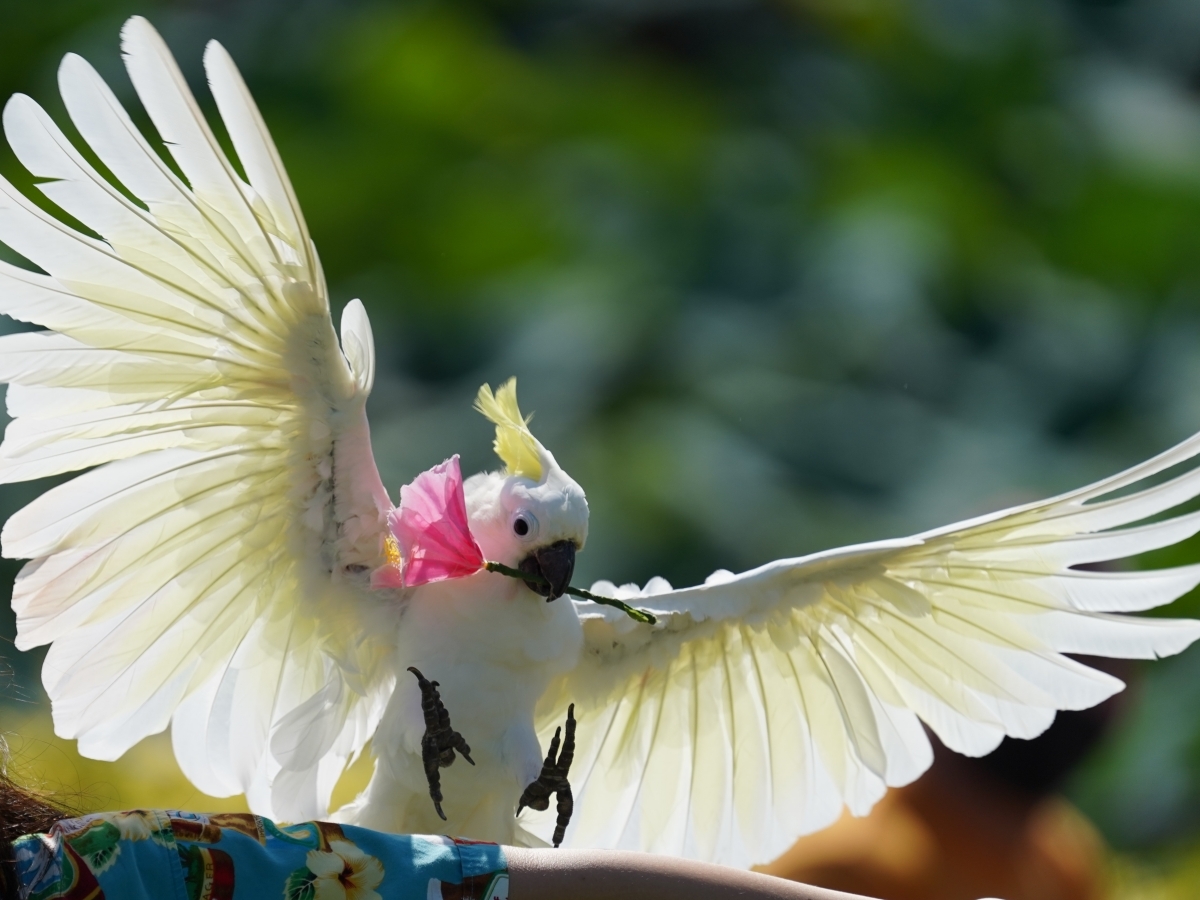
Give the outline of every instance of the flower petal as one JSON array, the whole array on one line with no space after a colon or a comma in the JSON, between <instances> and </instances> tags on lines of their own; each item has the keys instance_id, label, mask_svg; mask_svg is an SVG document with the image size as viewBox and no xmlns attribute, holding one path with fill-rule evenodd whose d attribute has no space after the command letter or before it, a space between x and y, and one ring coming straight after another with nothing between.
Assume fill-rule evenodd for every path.
<instances>
[{"instance_id":1,"label":"flower petal","mask_svg":"<svg viewBox=\"0 0 1200 900\"><path fill-rule=\"evenodd\" d=\"M312 850L307 853L305 862L308 869L318 878L339 877L345 868L345 861L338 853L316 850Z\"/></svg>"},{"instance_id":2,"label":"flower petal","mask_svg":"<svg viewBox=\"0 0 1200 900\"><path fill-rule=\"evenodd\" d=\"M404 560L403 582L408 587L470 575L482 568L484 561L482 552L470 531L467 515L459 457L456 455L423 473L400 490L401 504L389 514L389 527L399 546Z\"/></svg>"},{"instance_id":3,"label":"flower petal","mask_svg":"<svg viewBox=\"0 0 1200 900\"><path fill-rule=\"evenodd\" d=\"M384 869L381 863L376 857L364 856L361 865L354 865L351 881L355 889L362 892L373 892L373 889L379 886L384 876Z\"/></svg>"},{"instance_id":4,"label":"flower petal","mask_svg":"<svg viewBox=\"0 0 1200 900\"><path fill-rule=\"evenodd\" d=\"M322 877L316 879L312 882L313 892L313 900L349 900L347 889L337 877Z\"/></svg>"},{"instance_id":5,"label":"flower petal","mask_svg":"<svg viewBox=\"0 0 1200 900\"><path fill-rule=\"evenodd\" d=\"M371 858L353 843L347 840L331 839L329 843L330 851L339 856L347 866L353 868L363 860Z\"/></svg>"}]
</instances>

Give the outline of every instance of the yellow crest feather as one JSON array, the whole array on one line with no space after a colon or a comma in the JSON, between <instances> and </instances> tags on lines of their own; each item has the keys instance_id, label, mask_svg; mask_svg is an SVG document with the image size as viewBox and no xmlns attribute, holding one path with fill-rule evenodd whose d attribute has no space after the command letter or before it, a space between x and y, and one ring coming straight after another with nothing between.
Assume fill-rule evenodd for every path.
<instances>
[{"instance_id":1,"label":"yellow crest feather","mask_svg":"<svg viewBox=\"0 0 1200 900\"><path fill-rule=\"evenodd\" d=\"M516 392L516 378L511 378L494 393L486 383L479 390L474 407L496 426L494 449L498 457L505 463L507 474L525 477L537 482L542 480L542 466L538 450L538 444L527 426L531 417L523 418L518 407Z\"/></svg>"}]
</instances>

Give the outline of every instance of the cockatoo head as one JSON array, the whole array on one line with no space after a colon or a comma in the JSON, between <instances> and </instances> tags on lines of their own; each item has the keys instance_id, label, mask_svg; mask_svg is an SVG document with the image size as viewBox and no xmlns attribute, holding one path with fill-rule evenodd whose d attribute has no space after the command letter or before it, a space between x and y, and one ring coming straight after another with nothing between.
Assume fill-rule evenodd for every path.
<instances>
[{"instance_id":1,"label":"cockatoo head","mask_svg":"<svg viewBox=\"0 0 1200 900\"><path fill-rule=\"evenodd\" d=\"M586 542L589 512L583 489L560 468L551 453L534 438L517 404L515 379L511 379L494 393L487 384L480 388L475 407L496 425L495 451L505 465L505 471L475 475L464 484L470 527L485 557L546 579L548 585L529 585L533 590L549 598L558 598L571 581L576 554Z\"/></svg>"}]
</instances>

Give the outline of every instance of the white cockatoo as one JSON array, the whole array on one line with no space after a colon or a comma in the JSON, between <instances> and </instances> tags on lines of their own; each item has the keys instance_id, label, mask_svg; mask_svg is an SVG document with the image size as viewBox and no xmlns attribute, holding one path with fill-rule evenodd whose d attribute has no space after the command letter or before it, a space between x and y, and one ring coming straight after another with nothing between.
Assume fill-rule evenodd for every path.
<instances>
[{"instance_id":1,"label":"white cockatoo","mask_svg":"<svg viewBox=\"0 0 1200 900\"><path fill-rule=\"evenodd\" d=\"M50 644L42 673L58 732L90 757L110 760L170 725L177 760L195 785L212 796L245 793L254 810L288 820L325 816L336 780L370 740L375 774L361 797L332 816L370 826L532 844L549 841L559 817L546 798L517 814L529 784L562 791L567 759L575 804L566 845L642 849L742 865L767 860L848 809L864 815L891 785L910 783L932 763L926 727L954 751L985 755L1005 736L1035 737L1062 711L1096 705L1123 685L1063 654L1150 658L1179 652L1200 635L1200 622L1123 616L1167 603L1200 583L1200 565L1152 571L1102 571L1091 566L1172 544L1200 530L1200 512L1162 516L1200 493L1200 470L1153 479L1200 454L1200 435L1124 473L1070 493L909 537L780 560L738 575L720 570L699 587L593 585L593 593L649 610L654 623L562 595L589 528L585 494L530 432L511 385L478 396L506 469L462 481L454 458L417 478L394 508L374 464L364 406L374 374L373 338L363 304L350 302L335 333L321 267L278 153L227 51L211 42L204 57L209 85L242 171L222 151L163 41L144 19L130 19L121 34L131 82L180 174L153 149L96 72L76 54L65 57L58 75L66 112L92 154L86 157L30 97L15 95L3 110L6 138L43 195L92 232L79 231L0 180L0 240L42 270L0 264L0 312L47 329L0 337L0 370L12 419L0 450L0 481L13 482L87 469L17 512L3 528L3 554L28 560L13 590L20 649ZM571 726L543 772L542 754L574 705ZM440 820L425 766L440 779Z\"/></svg>"}]
</instances>

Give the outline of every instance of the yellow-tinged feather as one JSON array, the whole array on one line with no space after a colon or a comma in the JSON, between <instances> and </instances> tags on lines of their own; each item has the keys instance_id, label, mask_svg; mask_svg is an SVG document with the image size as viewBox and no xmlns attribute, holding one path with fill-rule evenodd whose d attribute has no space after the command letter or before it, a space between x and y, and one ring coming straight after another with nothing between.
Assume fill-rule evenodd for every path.
<instances>
[{"instance_id":1,"label":"yellow-tinged feather","mask_svg":"<svg viewBox=\"0 0 1200 900\"><path fill-rule=\"evenodd\" d=\"M165 46L147 22L133 18L123 30L124 58L144 106L184 176L179 178L143 138L95 71L78 57L67 57L59 75L65 104L82 139L138 202L111 186L29 97L7 104L2 127L15 153L53 201L100 236L99 242L54 218L0 177L0 239L36 263L45 275L0 264L0 311L51 330L7 336L0 344L0 374L13 418L0 451L0 482L89 469L11 516L1 535L4 555L31 559L13 591L21 647L52 643L45 682L59 735L78 737L81 753L113 760L143 737L173 727L175 753L184 771L208 793L248 792L255 809L292 821L325 815L330 775L363 746L392 684L380 661L391 652L389 624L357 573L379 568L389 503L370 453L364 404L373 372L371 330L362 309L350 303L338 345L321 273L278 155L228 55L212 44L206 56L208 80L249 184L223 153ZM267 743L292 721L297 740ZM381 649L368 661L360 644L369 634Z\"/></svg>"},{"instance_id":2,"label":"yellow-tinged feather","mask_svg":"<svg viewBox=\"0 0 1200 900\"><path fill-rule=\"evenodd\" d=\"M528 422L532 417L522 417L517 403L515 378L510 378L493 394L491 387L486 384L480 387L474 407L496 425L495 452L504 463L508 474L526 477L540 483L543 473L538 443L528 428Z\"/></svg>"}]
</instances>

